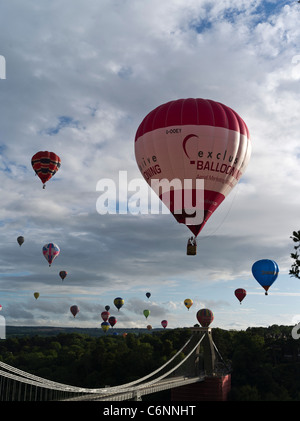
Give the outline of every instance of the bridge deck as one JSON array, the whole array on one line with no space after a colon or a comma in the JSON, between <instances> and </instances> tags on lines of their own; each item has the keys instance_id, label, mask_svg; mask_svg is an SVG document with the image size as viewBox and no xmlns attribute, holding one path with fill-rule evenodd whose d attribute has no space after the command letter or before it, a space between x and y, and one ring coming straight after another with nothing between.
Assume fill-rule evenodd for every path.
<instances>
[{"instance_id":1,"label":"bridge deck","mask_svg":"<svg viewBox=\"0 0 300 421\"><path fill-rule=\"evenodd\" d=\"M204 375L194 377L190 377L180 376L161 380L156 383L152 384L146 384L137 386L139 387L132 388L112 390L109 388L101 394L90 394L67 399L64 401L122 401L133 400L147 394L154 393L173 388L197 382L204 381L205 377Z\"/></svg>"}]
</instances>

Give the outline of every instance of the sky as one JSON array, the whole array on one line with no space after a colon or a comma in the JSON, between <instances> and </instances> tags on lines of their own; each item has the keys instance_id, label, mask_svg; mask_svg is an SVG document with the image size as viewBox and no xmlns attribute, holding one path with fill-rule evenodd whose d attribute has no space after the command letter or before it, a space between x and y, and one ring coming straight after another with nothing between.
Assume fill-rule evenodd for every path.
<instances>
[{"instance_id":1,"label":"sky","mask_svg":"<svg viewBox=\"0 0 300 421\"><path fill-rule=\"evenodd\" d=\"M293 243L290 237L293 231L300 229L299 161L300 103L300 6L297 1L235 0L228 1L180 0L63 0L13 0L1 4L0 25L0 160L0 302L6 325L101 327L101 313L107 304L118 321L114 328L161 327L161 320L166 319L170 328L194 326L198 309L209 308L215 313L212 327L227 329L244 329L255 326L294 325L300 321L300 280L289 276ZM197 256L186 256L186 244L191 232L169 214L98 213L97 204L102 193L97 187L102 180L111 180L116 187L118 204L134 194L134 179L141 184L143 197L148 197L150 191L135 162L134 139L138 126L146 115L159 105L178 98L211 98L232 108L244 119L249 129L252 143L252 158L242 179L210 219L199 236ZM61 159L61 167L45 188L31 167L31 158L37 151L54 151ZM274 259L279 265L280 272L267 297L252 275L251 268L255 260ZM62 250L50 268L42 253L43 244L56 243ZM233 294L236 288L245 288L248 294L241 305ZM125 303L118 313L112 302L117 297L122 297ZM69 311L71 305L79 305L80 311L75 319ZM188 297L194 301L189 311L182 302ZM63 282L58 275L62 269L69 273ZM20 248L16 239L24 235L25 243ZM143 309L151 310L147 320L143 314ZM37 301L32 294L37 291L41 294Z\"/></svg>"}]
</instances>

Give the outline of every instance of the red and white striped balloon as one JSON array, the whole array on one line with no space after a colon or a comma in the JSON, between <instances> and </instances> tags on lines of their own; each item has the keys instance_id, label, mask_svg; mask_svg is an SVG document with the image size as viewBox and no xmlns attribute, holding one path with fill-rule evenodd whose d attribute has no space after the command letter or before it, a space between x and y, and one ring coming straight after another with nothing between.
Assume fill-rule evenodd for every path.
<instances>
[{"instance_id":1,"label":"red and white striped balloon","mask_svg":"<svg viewBox=\"0 0 300 421\"><path fill-rule=\"evenodd\" d=\"M144 118L137 131L135 138L135 155L138 166L147 183L151 186L179 223L185 223L196 237L209 218L239 181L245 171L251 155L251 145L249 131L244 121L235 111L223 104L210 100L189 98L171 101L156 108ZM202 215L201 221L190 216L198 210ZM196 180L204 180L204 188L198 186ZM171 192L169 187L171 180L176 180ZM196 193L202 188L202 200Z\"/></svg>"}]
</instances>

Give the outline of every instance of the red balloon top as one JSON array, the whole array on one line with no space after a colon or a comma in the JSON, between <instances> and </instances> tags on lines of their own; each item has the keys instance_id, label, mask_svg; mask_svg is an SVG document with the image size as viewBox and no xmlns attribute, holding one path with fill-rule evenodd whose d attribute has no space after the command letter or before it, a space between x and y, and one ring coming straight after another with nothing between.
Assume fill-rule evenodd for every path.
<instances>
[{"instance_id":1,"label":"red balloon top","mask_svg":"<svg viewBox=\"0 0 300 421\"><path fill-rule=\"evenodd\" d=\"M44 151L40 151L35 154L32 158L31 163L33 168L35 172L43 183L44 184L57 172L60 167L61 163L59 156L52 152Z\"/></svg>"},{"instance_id":2,"label":"red balloon top","mask_svg":"<svg viewBox=\"0 0 300 421\"><path fill-rule=\"evenodd\" d=\"M246 294L246 290L242 288L239 288L235 290L235 295L240 302L245 298Z\"/></svg>"},{"instance_id":3,"label":"red balloon top","mask_svg":"<svg viewBox=\"0 0 300 421\"><path fill-rule=\"evenodd\" d=\"M183 125L203 125L221 127L236 131L246 135L250 137L248 128L242 118L233 110L227 106L209 99L193 98L189 98L187 99L180 99L168 102L159 106L153 110L144 118L137 131L135 140L146 133L156 129L170 126Z\"/></svg>"}]
</instances>

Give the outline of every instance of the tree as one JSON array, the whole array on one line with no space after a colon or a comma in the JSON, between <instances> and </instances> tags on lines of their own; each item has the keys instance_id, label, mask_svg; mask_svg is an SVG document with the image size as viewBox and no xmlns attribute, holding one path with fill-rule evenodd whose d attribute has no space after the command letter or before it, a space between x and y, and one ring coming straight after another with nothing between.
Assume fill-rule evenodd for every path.
<instances>
[{"instance_id":1,"label":"tree","mask_svg":"<svg viewBox=\"0 0 300 421\"><path fill-rule=\"evenodd\" d=\"M291 258L294 259L294 263L293 263L289 272L290 275L300 279L300 257L298 253L298 250L300 246L300 231L293 231L293 236L289 237L292 238L293 242L298 243L298 244L294 246L295 253L291 253Z\"/></svg>"}]
</instances>

